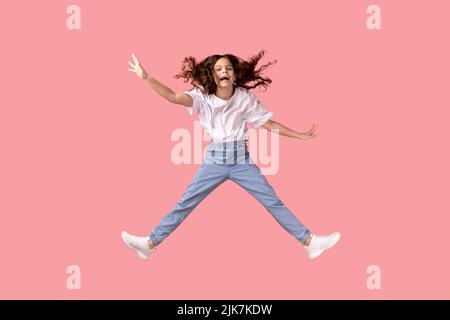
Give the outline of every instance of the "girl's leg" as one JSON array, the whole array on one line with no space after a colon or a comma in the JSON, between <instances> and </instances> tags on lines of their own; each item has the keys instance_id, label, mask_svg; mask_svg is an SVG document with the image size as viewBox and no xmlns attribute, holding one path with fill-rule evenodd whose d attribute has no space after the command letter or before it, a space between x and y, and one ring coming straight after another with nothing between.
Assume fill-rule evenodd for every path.
<instances>
[{"instance_id":1,"label":"girl's leg","mask_svg":"<svg viewBox=\"0 0 450 320\"><path fill-rule=\"evenodd\" d=\"M230 169L230 179L245 189L261 203L272 215L280 225L302 243L310 237L310 232L281 201L260 170L255 164L237 164Z\"/></svg>"},{"instance_id":2,"label":"girl's leg","mask_svg":"<svg viewBox=\"0 0 450 320\"><path fill-rule=\"evenodd\" d=\"M149 237L152 243L156 246L166 238L172 232L178 227L194 208L216 188L221 184L228 179L228 171L227 167L214 164L205 164L204 162L192 179L186 190L179 201L174 208L164 216L158 225L151 230Z\"/></svg>"}]
</instances>

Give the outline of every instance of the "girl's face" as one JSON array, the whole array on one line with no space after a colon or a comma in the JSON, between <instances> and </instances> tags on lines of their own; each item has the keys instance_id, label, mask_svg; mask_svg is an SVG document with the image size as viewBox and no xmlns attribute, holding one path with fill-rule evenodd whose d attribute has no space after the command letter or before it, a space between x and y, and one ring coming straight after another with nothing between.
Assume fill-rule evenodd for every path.
<instances>
[{"instance_id":1,"label":"girl's face","mask_svg":"<svg viewBox=\"0 0 450 320\"><path fill-rule=\"evenodd\" d=\"M232 88L235 80L235 75L233 67L230 61L226 58L220 58L215 64L213 68L213 73L215 81L217 87L226 88Z\"/></svg>"}]
</instances>

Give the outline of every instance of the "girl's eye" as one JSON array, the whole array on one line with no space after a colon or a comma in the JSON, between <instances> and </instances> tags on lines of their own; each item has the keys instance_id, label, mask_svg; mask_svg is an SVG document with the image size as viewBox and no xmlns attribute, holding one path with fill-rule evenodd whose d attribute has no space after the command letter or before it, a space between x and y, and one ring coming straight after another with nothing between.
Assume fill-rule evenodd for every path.
<instances>
[{"instance_id":1,"label":"girl's eye","mask_svg":"<svg viewBox=\"0 0 450 320\"><path fill-rule=\"evenodd\" d=\"M226 69L231 71L234 69L231 67L229 67ZM222 68L218 68L214 70L219 71L222 70L220 69Z\"/></svg>"}]
</instances>

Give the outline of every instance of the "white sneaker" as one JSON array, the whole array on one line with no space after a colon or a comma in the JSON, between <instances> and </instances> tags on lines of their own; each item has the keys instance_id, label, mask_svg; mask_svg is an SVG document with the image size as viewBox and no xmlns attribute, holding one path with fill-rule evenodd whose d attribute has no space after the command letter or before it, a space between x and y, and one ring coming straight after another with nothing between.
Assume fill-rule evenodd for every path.
<instances>
[{"instance_id":1,"label":"white sneaker","mask_svg":"<svg viewBox=\"0 0 450 320\"><path fill-rule=\"evenodd\" d=\"M322 236L312 235L312 237L310 241L309 246L304 246L310 259L314 259L320 256L323 252L323 251L332 247L338 242L341 236L340 232L335 232L331 234L326 236Z\"/></svg>"},{"instance_id":2,"label":"white sneaker","mask_svg":"<svg viewBox=\"0 0 450 320\"><path fill-rule=\"evenodd\" d=\"M146 237L142 237L134 236L129 234L125 231L121 232L121 237L126 246L132 250L136 252L139 257L144 260L148 260L148 259L155 249L150 249L148 246L148 240L150 240Z\"/></svg>"}]
</instances>

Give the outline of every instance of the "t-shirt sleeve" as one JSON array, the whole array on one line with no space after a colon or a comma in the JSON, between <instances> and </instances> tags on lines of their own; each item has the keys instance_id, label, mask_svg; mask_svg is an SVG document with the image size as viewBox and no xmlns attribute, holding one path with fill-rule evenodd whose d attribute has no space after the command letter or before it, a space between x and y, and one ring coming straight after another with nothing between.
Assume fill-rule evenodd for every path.
<instances>
[{"instance_id":1,"label":"t-shirt sleeve","mask_svg":"<svg viewBox=\"0 0 450 320\"><path fill-rule=\"evenodd\" d=\"M189 91L185 91L184 93L190 96L193 100L193 105L189 107L185 107L190 115L193 115L194 112L200 113L202 109L204 99L204 95L199 88L193 88L193 89Z\"/></svg>"},{"instance_id":2,"label":"t-shirt sleeve","mask_svg":"<svg viewBox=\"0 0 450 320\"><path fill-rule=\"evenodd\" d=\"M250 97L250 101L248 107L244 113L243 117L246 121L251 123L254 128L257 128L262 125L266 123L273 115L273 113L265 109L256 96L249 92Z\"/></svg>"}]
</instances>

